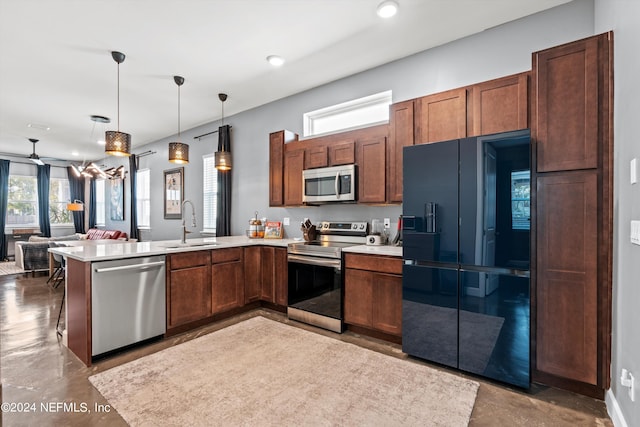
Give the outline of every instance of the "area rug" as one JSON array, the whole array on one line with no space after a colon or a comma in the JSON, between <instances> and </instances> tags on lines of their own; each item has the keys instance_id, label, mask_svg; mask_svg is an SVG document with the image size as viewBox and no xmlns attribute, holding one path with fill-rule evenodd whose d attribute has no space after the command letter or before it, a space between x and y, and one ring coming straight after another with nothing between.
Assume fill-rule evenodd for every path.
<instances>
[{"instance_id":1,"label":"area rug","mask_svg":"<svg viewBox=\"0 0 640 427\"><path fill-rule=\"evenodd\" d=\"M0 276L4 275L19 274L26 272L22 269L16 266L15 262L11 261L7 261L9 262L0 262Z\"/></svg>"},{"instance_id":2,"label":"area rug","mask_svg":"<svg viewBox=\"0 0 640 427\"><path fill-rule=\"evenodd\" d=\"M504 322L503 317L471 312L404 300L403 305L403 317L407 319L406 323L414 325L422 325L424 333L415 336L412 340L414 348L421 354L430 355L427 359L451 366L458 366L458 340L461 344L459 351L460 364L459 368L468 371L482 374L485 370L492 354ZM459 337L455 325L459 320Z\"/></svg>"},{"instance_id":3,"label":"area rug","mask_svg":"<svg viewBox=\"0 0 640 427\"><path fill-rule=\"evenodd\" d=\"M478 383L407 360L385 355L328 337L258 316L207 335L92 376L88 379L131 426L239 426L404 426L467 426L477 394Z\"/></svg>"}]
</instances>

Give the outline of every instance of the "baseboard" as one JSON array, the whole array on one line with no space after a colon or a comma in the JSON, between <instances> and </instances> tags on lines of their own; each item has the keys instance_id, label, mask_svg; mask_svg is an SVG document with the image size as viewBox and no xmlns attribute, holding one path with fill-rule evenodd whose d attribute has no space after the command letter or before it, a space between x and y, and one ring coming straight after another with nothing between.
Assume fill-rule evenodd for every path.
<instances>
[{"instance_id":1,"label":"baseboard","mask_svg":"<svg viewBox=\"0 0 640 427\"><path fill-rule=\"evenodd\" d=\"M608 413L615 427L628 427L616 398L611 389L608 389L605 395L605 401Z\"/></svg>"}]
</instances>

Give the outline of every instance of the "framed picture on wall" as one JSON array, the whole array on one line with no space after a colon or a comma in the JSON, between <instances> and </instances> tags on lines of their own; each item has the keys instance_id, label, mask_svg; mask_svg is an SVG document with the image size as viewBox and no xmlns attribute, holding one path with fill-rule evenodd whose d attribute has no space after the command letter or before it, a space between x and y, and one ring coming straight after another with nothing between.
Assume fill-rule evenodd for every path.
<instances>
[{"instance_id":1,"label":"framed picture on wall","mask_svg":"<svg viewBox=\"0 0 640 427\"><path fill-rule=\"evenodd\" d=\"M184 196L184 167L164 171L164 219L182 219L182 203Z\"/></svg>"},{"instance_id":2,"label":"framed picture on wall","mask_svg":"<svg viewBox=\"0 0 640 427\"><path fill-rule=\"evenodd\" d=\"M124 180L119 178L117 179L112 179L109 181L110 187L110 219L116 221L124 221Z\"/></svg>"}]
</instances>

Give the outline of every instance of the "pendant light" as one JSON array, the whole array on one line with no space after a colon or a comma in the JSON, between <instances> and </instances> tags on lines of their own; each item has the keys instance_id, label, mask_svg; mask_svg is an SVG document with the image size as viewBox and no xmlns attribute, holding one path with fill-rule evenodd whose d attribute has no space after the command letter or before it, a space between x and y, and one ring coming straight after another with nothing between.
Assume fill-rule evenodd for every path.
<instances>
[{"instance_id":1,"label":"pendant light","mask_svg":"<svg viewBox=\"0 0 640 427\"><path fill-rule=\"evenodd\" d=\"M107 131L105 134L105 153L110 155L119 156L130 156L131 139L131 135L120 131L119 126L119 103L120 89L119 66L125 60L125 56L122 52L112 51L111 53L112 57L117 64L118 73L117 86L117 131Z\"/></svg>"},{"instance_id":2,"label":"pendant light","mask_svg":"<svg viewBox=\"0 0 640 427\"><path fill-rule=\"evenodd\" d=\"M174 80L178 87L178 142L169 142L169 161L173 163L182 164L189 164L189 145L184 143L180 142L180 88L184 82L184 78L180 76L174 76Z\"/></svg>"},{"instance_id":3,"label":"pendant light","mask_svg":"<svg viewBox=\"0 0 640 427\"><path fill-rule=\"evenodd\" d=\"M223 144L220 150L215 152L215 169L226 171L231 170L232 164L231 152L226 150ZM227 98L227 94L219 93L218 96L222 104L222 119L221 121L223 127L224 125L224 103Z\"/></svg>"}]
</instances>

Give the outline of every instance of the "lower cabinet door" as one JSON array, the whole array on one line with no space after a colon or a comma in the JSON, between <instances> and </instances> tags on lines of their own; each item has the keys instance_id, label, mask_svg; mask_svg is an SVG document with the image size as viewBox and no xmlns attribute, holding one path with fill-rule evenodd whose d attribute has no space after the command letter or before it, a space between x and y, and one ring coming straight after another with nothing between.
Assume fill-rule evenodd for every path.
<instances>
[{"instance_id":1,"label":"lower cabinet door","mask_svg":"<svg viewBox=\"0 0 640 427\"><path fill-rule=\"evenodd\" d=\"M346 269L344 283L345 290L344 305L344 321L347 323L371 328L373 324L372 321L372 301L373 299L372 286L373 273L355 269Z\"/></svg>"},{"instance_id":2,"label":"lower cabinet door","mask_svg":"<svg viewBox=\"0 0 640 427\"><path fill-rule=\"evenodd\" d=\"M402 329L402 277L398 275L379 273L372 273L373 279L373 285L372 294L373 298L372 305L372 324L373 328L393 335L401 335Z\"/></svg>"},{"instance_id":3,"label":"lower cabinet door","mask_svg":"<svg viewBox=\"0 0 640 427\"><path fill-rule=\"evenodd\" d=\"M187 323L205 318L211 315L211 296L210 271L209 266L200 266L198 267L188 268L170 271L169 276L169 305L168 328L175 327Z\"/></svg>"},{"instance_id":4,"label":"lower cabinet door","mask_svg":"<svg viewBox=\"0 0 640 427\"><path fill-rule=\"evenodd\" d=\"M244 283L243 264L242 260L228 262L215 264L212 265L212 309L214 314L223 312L244 305Z\"/></svg>"}]
</instances>

